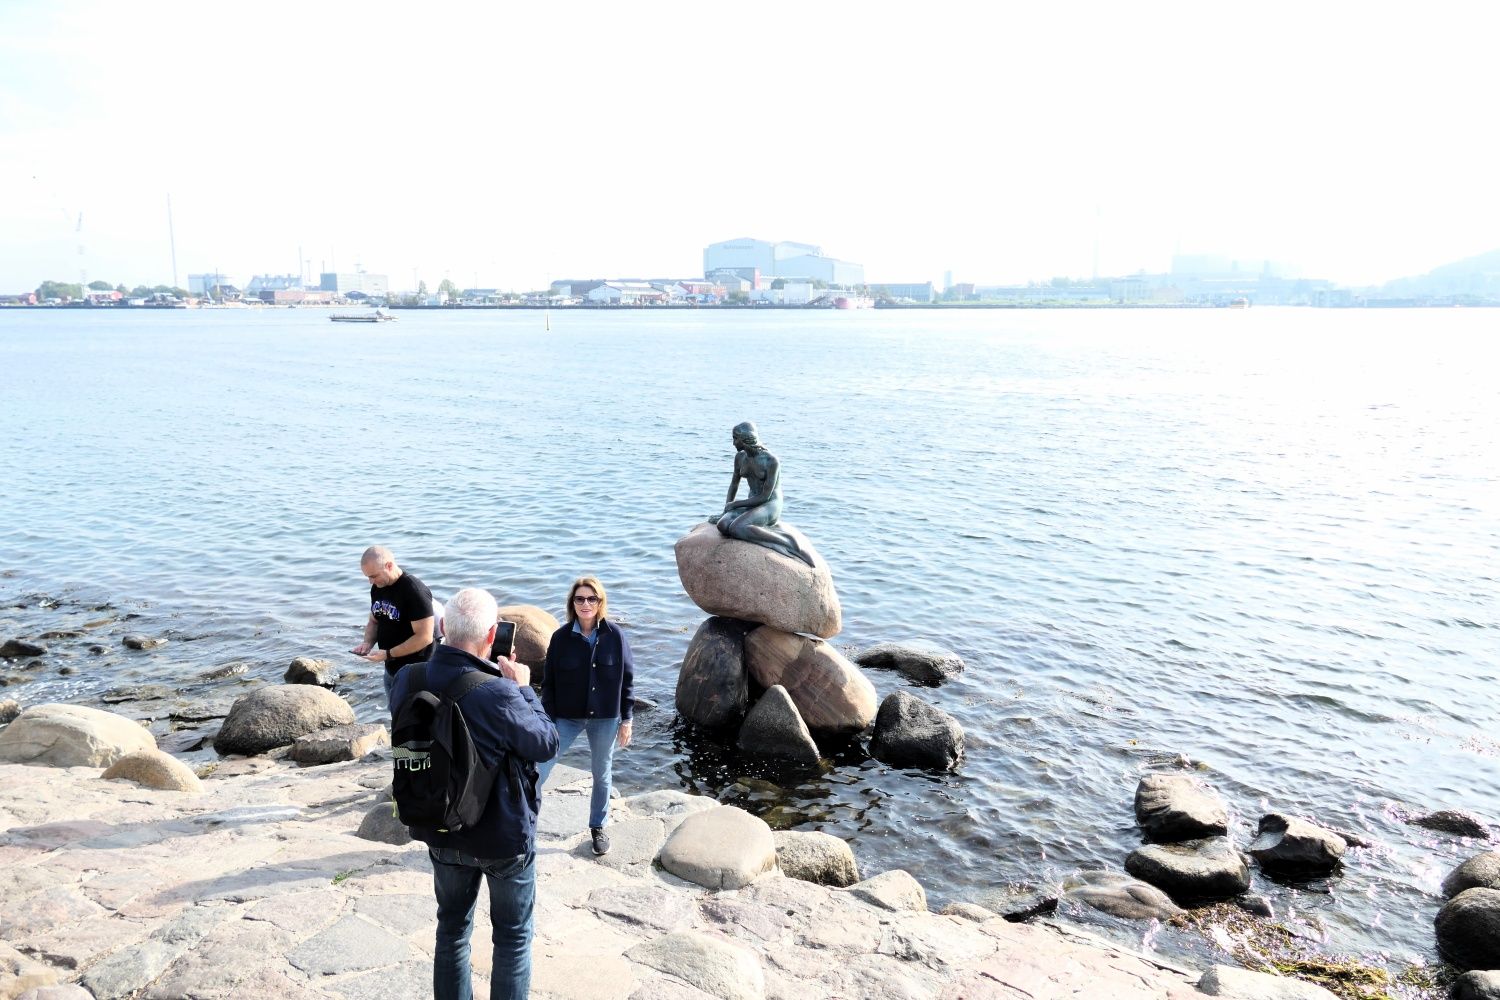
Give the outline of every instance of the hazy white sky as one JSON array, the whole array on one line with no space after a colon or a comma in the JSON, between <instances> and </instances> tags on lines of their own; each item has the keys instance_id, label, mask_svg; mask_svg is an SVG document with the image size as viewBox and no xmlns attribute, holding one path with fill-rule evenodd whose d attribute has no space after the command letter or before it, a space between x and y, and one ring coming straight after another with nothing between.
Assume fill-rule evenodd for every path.
<instances>
[{"instance_id":1,"label":"hazy white sky","mask_svg":"<svg viewBox=\"0 0 1500 1000\"><path fill-rule=\"evenodd\" d=\"M852 2L477 4L368 2L0 2L0 292L33 288L45 278L155 284L172 280L167 197L174 208L177 277L218 269L238 279L299 267L384 272L398 289L426 280L527 290L561 277L699 275L704 245L737 236L805 241L865 266L869 280L1017 281L1071 275L1104 274L1167 269L1174 251L1286 260L1308 275L1356 283L1381 281L1500 246L1500 172L1493 133L1500 64L1493 50L1500 4L1483 2L997 3Z\"/></svg>"}]
</instances>

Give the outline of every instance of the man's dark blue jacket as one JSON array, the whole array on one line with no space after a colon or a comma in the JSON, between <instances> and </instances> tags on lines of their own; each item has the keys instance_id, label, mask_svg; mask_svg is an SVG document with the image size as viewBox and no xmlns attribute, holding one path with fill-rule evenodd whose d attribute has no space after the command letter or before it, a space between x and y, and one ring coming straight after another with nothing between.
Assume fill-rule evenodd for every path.
<instances>
[{"instance_id":1,"label":"man's dark blue jacket","mask_svg":"<svg viewBox=\"0 0 1500 1000\"><path fill-rule=\"evenodd\" d=\"M472 690L458 702L478 753L485 764L493 766L506 752L517 758L516 767L502 766L488 804L478 824L458 834L413 827L413 836L434 847L453 847L479 859L512 858L530 853L533 849L538 802L535 784L535 764L552 758L560 745L557 731L530 687L522 687L507 678L494 677ZM464 673L481 668L482 660L451 645L440 644L426 665L427 689L439 694ZM418 665L403 666L392 685L391 704L397 709L411 692L412 676Z\"/></svg>"},{"instance_id":2,"label":"man's dark blue jacket","mask_svg":"<svg viewBox=\"0 0 1500 1000\"><path fill-rule=\"evenodd\" d=\"M546 655L542 687L542 701L551 719L619 719L630 722L633 714L633 656L623 631L607 619L601 619L596 626L596 642L592 647L570 623L562 626L551 637Z\"/></svg>"}]
</instances>

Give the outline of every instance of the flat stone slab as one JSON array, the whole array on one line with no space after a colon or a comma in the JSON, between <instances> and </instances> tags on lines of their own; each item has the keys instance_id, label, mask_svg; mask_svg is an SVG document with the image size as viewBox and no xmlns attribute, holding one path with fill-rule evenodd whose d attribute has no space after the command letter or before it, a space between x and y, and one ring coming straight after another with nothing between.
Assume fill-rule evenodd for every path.
<instances>
[{"instance_id":1,"label":"flat stone slab","mask_svg":"<svg viewBox=\"0 0 1500 1000\"><path fill-rule=\"evenodd\" d=\"M765 981L759 960L754 952L721 939L696 932L685 931L670 934L634 947L626 953L631 960L674 976L720 1000L762 1000L765 995Z\"/></svg>"},{"instance_id":2,"label":"flat stone slab","mask_svg":"<svg viewBox=\"0 0 1500 1000\"><path fill-rule=\"evenodd\" d=\"M1337 1000L1336 995L1314 984L1299 980L1227 966L1217 965L1206 971L1197 985L1201 993L1230 1000Z\"/></svg>"},{"instance_id":3,"label":"flat stone slab","mask_svg":"<svg viewBox=\"0 0 1500 1000\"><path fill-rule=\"evenodd\" d=\"M286 956L292 965L308 974L324 976L368 970L402 961L407 957L408 947L405 941L384 928L357 916L347 916L302 943Z\"/></svg>"}]
</instances>

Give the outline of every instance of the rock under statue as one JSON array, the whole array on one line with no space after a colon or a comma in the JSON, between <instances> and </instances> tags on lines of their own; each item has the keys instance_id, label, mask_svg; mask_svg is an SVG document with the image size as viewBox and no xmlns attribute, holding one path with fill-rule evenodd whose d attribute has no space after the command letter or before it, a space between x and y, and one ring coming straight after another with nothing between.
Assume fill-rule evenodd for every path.
<instances>
[{"instance_id":1,"label":"rock under statue","mask_svg":"<svg viewBox=\"0 0 1500 1000\"><path fill-rule=\"evenodd\" d=\"M812 556L803 549L791 534L778 528L782 501L778 459L760 443L754 423L747 421L735 426L732 431L733 442L737 450L732 478L723 512L709 519L724 536L754 543L814 565ZM742 479L747 483L748 495L743 499L735 499Z\"/></svg>"}]
</instances>

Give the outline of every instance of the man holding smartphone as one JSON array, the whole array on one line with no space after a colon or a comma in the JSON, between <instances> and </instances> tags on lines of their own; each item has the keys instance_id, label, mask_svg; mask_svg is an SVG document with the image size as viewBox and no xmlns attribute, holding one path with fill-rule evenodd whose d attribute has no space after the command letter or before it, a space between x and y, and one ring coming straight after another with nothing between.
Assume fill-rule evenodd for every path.
<instances>
[{"instance_id":1,"label":"man holding smartphone","mask_svg":"<svg viewBox=\"0 0 1500 1000\"><path fill-rule=\"evenodd\" d=\"M435 621L433 602L430 591L420 580L399 568L389 548L377 545L364 550L360 568L370 584L370 610L364 629L362 642L350 652L384 666L384 689L389 701L395 676L406 664L426 661L434 649Z\"/></svg>"}]
</instances>

